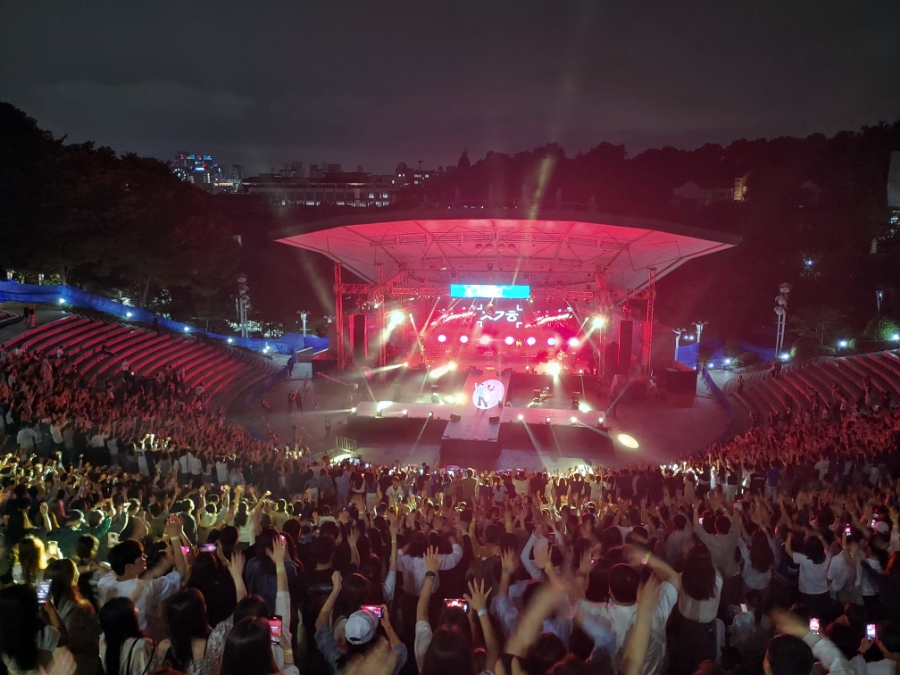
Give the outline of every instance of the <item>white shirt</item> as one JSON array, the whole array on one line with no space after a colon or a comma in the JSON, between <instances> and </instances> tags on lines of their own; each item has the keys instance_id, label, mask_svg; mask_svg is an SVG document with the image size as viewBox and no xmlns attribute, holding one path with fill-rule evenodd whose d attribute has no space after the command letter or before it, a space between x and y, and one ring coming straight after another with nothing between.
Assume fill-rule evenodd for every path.
<instances>
[{"instance_id":1,"label":"white shirt","mask_svg":"<svg viewBox=\"0 0 900 675\"><path fill-rule=\"evenodd\" d=\"M163 601L177 592L181 585L181 576L176 569L165 575L147 582L136 579L131 579L124 581L119 581L114 572L110 572L101 577L98 583L98 588L101 608L108 600L114 597L131 597L138 613L138 624L141 630L147 630L150 616L151 608L158 608ZM135 593L138 584L143 584L143 589Z\"/></svg>"},{"instance_id":2,"label":"white shirt","mask_svg":"<svg viewBox=\"0 0 900 675\"><path fill-rule=\"evenodd\" d=\"M420 595L426 572L424 557L411 557L401 551L398 554L398 572L403 573L403 581L404 591L411 595L416 596ZM459 544L453 543L451 554L439 554L440 565L439 569L444 570L451 569L457 565L462 558L463 552ZM439 576L436 576L432 583L432 595L439 589Z\"/></svg>"},{"instance_id":3,"label":"white shirt","mask_svg":"<svg viewBox=\"0 0 900 675\"><path fill-rule=\"evenodd\" d=\"M831 561L826 576L831 582L830 588L833 594L843 590L848 581L854 573L854 566L848 563L843 555L835 555Z\"/></svg>"},{"instance_id":4,"label":"white shirt","mask_svg":"<svg viewBox=\"0 0 900 675\"><path fill-rule=\"evenodd\" d=\"M863 596L869 597L878 595L878 590L873 585L867 575L864 572L861 576L861 592ZM872 558L867 558L866 561L874 572L880 573L882 569L880 562L876 559Z\"/></svg>"},{"instance_id":5,"label":"white shirt","mask_svg":"<svg viewBox=\"0 0 900 675\"><path fill-rule=\"evenodd\" d=\"M589 617L613 633L616 640L616 652L612 659L613 670L618 671L621 666L626 639L636 619L637 609L636 604L626 606L613 603L593 603L580 599L576 604L576 611L579 615ZM653 675L660 672L665 658L666 650L666 624L679 595L676 590L669 582L663 582L660 586L658 603L651 622L650 637L643 670L644 675Z\"/></svg>"},{"instance_id":6,"label":"white shirt","mask_svg":"<svg viewBox=\"0 0 900 675\"><path fill-rule=\"evenodd\" d=\"M798 564L800 568L799 577L799 591L804 594L813 595L823 594L829 592L828 582L826 576L832 556L826 550L824 562L817 564L813 563L806 555L798 552L794 552L792 558L795 564Z\"/></svg>"},{"instance_id":7,"label":"white shirt","mask_svg":"<svg viewBox=\"0 0 900 675\"><path fill-rule=\"evenodd\" d=\"M217 477L219 484L224 485L228 483L228 472L227 463L222 461L216 461L216 471Z\"/></svg>"},{"instance_id":8,"label":"white shirt","mask_svg":"<svg viewBox=\"0 0 900 675\"><path fill-rule=\"evenodd\" d=\"M196 457L192 454L188 454L188 464L189 472L194 476L201 476L203 468L202 462L200 458Z\"/></svg>"},{"instance_id":9,"label":"white shirt","mask_svg":"<svg viewBox=\"0 0 900 675\"><path fill-rule=\"evenodd\" d=\"M763 590L768 587L771 581L772 572L771 568L766 572L761 572L753 567L750 558L750 553L749 548L743 539L738 539L738 546L741 552L744 562L744 566L742 572L742 577L745 583L749 588L757 590ZM777 562L780 553L776 544L771 538L767 537L770 546Z\"/></svg>"}]
</instances>

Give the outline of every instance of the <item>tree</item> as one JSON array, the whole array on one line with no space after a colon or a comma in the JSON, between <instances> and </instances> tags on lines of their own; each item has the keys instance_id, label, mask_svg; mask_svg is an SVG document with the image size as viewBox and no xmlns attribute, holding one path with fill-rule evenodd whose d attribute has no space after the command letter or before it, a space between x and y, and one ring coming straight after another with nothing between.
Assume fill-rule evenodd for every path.
<instances>
[{"instance_id":1,"label":"tree","mask_svg":"<svg viewBox=\"0 0 900 675\"><path fill-rule=\"evenodd\" d=\"M466 170L471 168L471 163L469 159L467 149L464 149L459 160L457 165L458 169L462 170Z\"/></svg>"},{"instance_id":2,"label":"tree","mask_svg":"<svg viewBox=\"0 0 900 675\"><path fill-rule=\"evenodd\" d=\"M799 335L816 340L822 347L832 342L839 332L847 328L847 318L844 311L821 304L815 304L800 309L789 317L792 330Z\"/></svg>"}]
</instances>

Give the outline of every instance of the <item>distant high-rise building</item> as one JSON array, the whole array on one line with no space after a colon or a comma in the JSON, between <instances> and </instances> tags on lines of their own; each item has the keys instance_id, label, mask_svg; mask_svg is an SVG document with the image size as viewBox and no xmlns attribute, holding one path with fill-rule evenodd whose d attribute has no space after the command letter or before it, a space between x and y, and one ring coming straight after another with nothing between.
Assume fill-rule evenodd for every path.
<instances>
[{"instance_id":1,"label":"distant high-rise building","mask_svg":"<svg viewBox=\"0 0 900 675\"><path fill-rule=\"evenodd\" d=\"M185 152L178 152L173 165L173 171L180 179L193 184L208 192L215 193L235 191L233 177L228 177L224 168L214 162L212 156L196 154Z\"/></svg>"}]
</instances>

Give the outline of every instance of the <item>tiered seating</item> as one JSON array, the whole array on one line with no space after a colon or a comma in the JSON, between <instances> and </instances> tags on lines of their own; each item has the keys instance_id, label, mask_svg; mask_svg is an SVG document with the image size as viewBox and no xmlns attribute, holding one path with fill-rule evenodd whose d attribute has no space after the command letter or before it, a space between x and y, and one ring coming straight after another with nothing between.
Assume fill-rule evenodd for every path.
<instances>
[{"instance_id":1,"label":"tiered seating","mask_svg":"<svg viewBox=\"0 0 900 675\"><path fill-rule=\"evenodd\" d=\"M31 351L41 350L53 353L61 348L85 377L95 384L120 375L123 362L127 361L130 369L140 376L149 377L168 367L185 370L187 384L193 388L202 382L206 393L220 404L235 394L274 372L277 368L265 358L216 343L211 344L193 335L175 336L144 330L131 325L111 323L73 315L21 334L6 344L7 348L25 348Z\"/></svg>"},{"instance_id":2,"label":"tiered seating","mask_svg":"<svg viewBox=\"0 0 900 675\"><path fill-rule=\"evenodd\" d=\"M900 357L895 350L856 355L836 357L820 357L795 364L787 364L783 367L779 378L772 378L768 369L744 374L744 389L742 394L737 393L738 385L736 376L726 383L722 390L747 410L767 414L771 412L782 413L787 395L791 395L800 407L809 407L816 398L821 402L831 402L836 385L853 400L864 397L865 388L864 379L868 377L876 389L890 393L894 404L900 397Z\"/></svg>"}]
</instances>

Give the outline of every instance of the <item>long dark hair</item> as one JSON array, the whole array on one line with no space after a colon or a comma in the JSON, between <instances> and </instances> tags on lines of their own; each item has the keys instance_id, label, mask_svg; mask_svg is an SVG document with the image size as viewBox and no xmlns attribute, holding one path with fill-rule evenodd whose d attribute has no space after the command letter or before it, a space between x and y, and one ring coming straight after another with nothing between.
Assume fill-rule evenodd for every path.
<instances>
[{"instance_id":1,"label":"long dark hair","mask_svg":"<svg viewBox=\"0 0 900 675\"><path fill-rule=\"evenodd\" d=\"M99 623L104 635L106 645L105 662L105 675L119 675L122 648L126 640L133 638L140 639L144 637L139 627L134 605L129 597L114 597L104 604L99 613Z\"/></svg>"},{"instance_id":2,"label":"long dark hair","mask_svg":"<svg viewBox=\"0 0 900 675\"><path fill-rule=\"evenodd\" d=\"M752 536L749 552L750 563L754 569L762 573L768 572L775 565L775 558L768 537L764 531L760 529L755 532Z\"/></svg>"},{"instance_id":3,"label":"long dark hair","mask_svg":"<svg viewBox=\"0 0 900 675\"><path fill-rule=\"evenodd\" d=\"M51 561L44 575L50 575L50 595L55 606L59 609L65 600L70 599L74 602L79 603L83 601L77 582L79 576L76 564L73 560L65 558Z\"/></svg>"},{"instance_id":4,"label":"long dark hair","mask_svg":"<svg viewBox=\"0 0 900 675\"><path fill-rule=\"evenodd\" d=\"M210 633L205 603L202 593L195 588L185 588L174 595L167 603L166 614L175 665L179 670L186 672L193 659L192 640L196 638L207 639Z\"/></svg>"},{"instance_id":5,"label":"long dark hair","mask_svg":"<svg viewBox=\"0 0 900 675\"><path fill-rule=\"evenodd\" d=\"M271 675L280 672L273 659L269 626L267 620L259 617L247 617L236 623L228 635L224 648L222 662L221 675Z\"/></svg>"},{"instance_id":6,"label":"long dark hair","mask_svg":"<svg viewBox=\"0 0 900 675\"><path fill-rule=\"evenodd\" d=\"M207 616L210 626L214 626L231 616L237 603L236 590L233 579L230 574L220 563L215 554L207 552L200 552L196 557L192 566L187 584L188 588L195 588L201 592L207 603Z\"/></svg>"},{"instance_id":7,"label":"long dark hair","mask_svg":"<svg viewBox=\"0 0 900 675\"><path fill-rule=\"evenodd\" d=\"M36 591L29 585L16 585L0 590L0 654L13 660L20 671L30 671L38 666L38 655L37 638L42 626L39 616L39 608Z\"/></svg>"},{"instance_id":8,"label":"long dark hair","mask_svg":"<svg viewBox=\"0 0 900 675\"><path fill-rule=\"evenodd\" d=\"M682 589L686 595L695 600L701 601L713 598L715 594L716 576L716 571L713 565L709 550L702 544L695 544L687 553L685 557L684 570L682 574Z\"/></svg>"},{"instance_id":9,"label":"long dark hair","mask_svg":"<svg viewBox=\"0 0 900 675\"><path fill-rule=\"evenodd\" d=\"M434 634L423 659L421 675L467 675L475 672L474 654L471 643L458 629L441 626Z\"/></svg>"}]
</instances>

